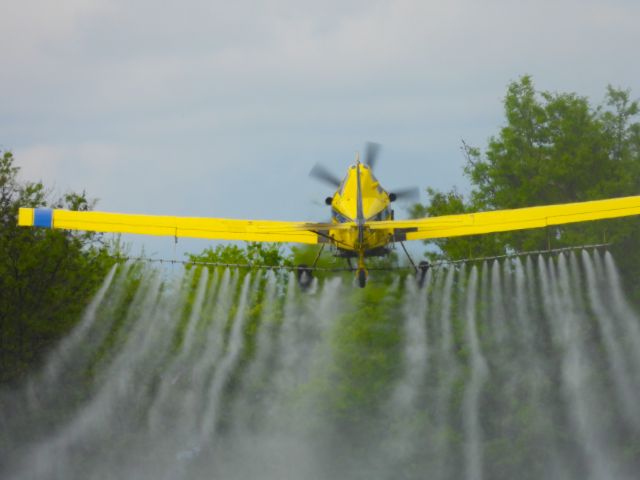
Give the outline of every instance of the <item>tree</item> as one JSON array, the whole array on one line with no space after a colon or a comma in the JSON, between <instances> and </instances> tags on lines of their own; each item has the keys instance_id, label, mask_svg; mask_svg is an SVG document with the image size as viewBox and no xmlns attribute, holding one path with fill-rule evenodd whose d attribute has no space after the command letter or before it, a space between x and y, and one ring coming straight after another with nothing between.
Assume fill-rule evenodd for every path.
<instances>
[{"instance_id":1,"label":"tree","mask_svg":"<svg viewBox=\"0 0 640 480\"><path fill-rule=\"evenodd\" d=\"M94 204L85 193L68 193L55 200L41 182L20 182L17 178L19 171L11 152L5 151L0 158L0 383L18 379L28 368L39 360L52 344L67 333L75 324L94 291L112 263L111 248L99 234L71 232L47 229L22 228L17 226L18 207L43 207L64 208L76 210L90 210Z\"/></svg>"},{"instance_id":2,"label":"tree","mask_svg":"<svg viewBox=\"0 0 640 480\"><path fill-rule=\"evenodd\" d=\"M473 186L467 200L454 189L448 192L428 190L429 203L412 207L412 215L416 217L582 201L640 194L640 125L637 121L639 110L638 101L630 101L630 91L608 87L603 106L592 107L588 99L573 93L537 92L530 76L524 76L509 85L504 101L506 123L495 137L490 137L486 151L462 143L467 162L464 171ZM619 219L564 226L560 228L532 230L491 235L436 240L440 256L450 259L497 255L512 251L525 251L610 241L620 246L632 244L640 237L636 219ZM640 271L640 255L637 264Z\"/></svg>"}]
</instances>

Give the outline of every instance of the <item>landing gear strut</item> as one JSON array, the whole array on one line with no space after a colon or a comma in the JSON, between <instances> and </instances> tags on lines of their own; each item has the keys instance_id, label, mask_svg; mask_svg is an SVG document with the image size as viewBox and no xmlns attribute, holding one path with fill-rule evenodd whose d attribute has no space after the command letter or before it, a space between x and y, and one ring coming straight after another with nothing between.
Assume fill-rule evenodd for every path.
<instances>
[{"instance_id":1,"label":"landing gear strut","mask_svg":"<svg viewBox=\"0 0 640 480\"><path fill-rule=\"evenodd\" d=\"M429 262L425 261L421 261L416 267L416 265L411 257L408 252L402 241L400 243L409 261L415 270L418 286L421 287L423 286L426 278L427 271L429 270L430 266Z\"/></svg>"},{"instance_id":2,"label":"landing gear strut","mask_svg":"<svg viewBox=\"0 0 640 480\"><path fill-rule=\"evenodd\" d=\"M358 258L357 281L360 288L366 287L368 274L365 266L364 259L364 252L360 252Z\"/></svg>"}]
</instances>

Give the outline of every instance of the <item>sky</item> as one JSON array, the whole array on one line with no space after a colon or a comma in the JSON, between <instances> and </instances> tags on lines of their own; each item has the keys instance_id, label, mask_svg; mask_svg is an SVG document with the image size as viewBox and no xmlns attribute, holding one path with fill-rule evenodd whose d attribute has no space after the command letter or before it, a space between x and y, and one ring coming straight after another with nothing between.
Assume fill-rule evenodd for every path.
<instances>
[{"instance_id":1,"label":"sky","mask_svg":"<svg viewBox=\"0 0 640 480\"><path fill-rule=\"evenodd\" d=\"M528 73L539 90L576 92L600 103L608 85L630 89L634 98L640 97L638 60L640 2L629 0L483 0L415 1L351 0L312 2L289 0L255 1L63 0L0 0L0 149L13 151L24 180L41 180L57 192L86 190L99 210L170 215L324 221L330 216L322 200L333 192L307 176L314 163L321 162L341 176L367 140L383 144L376 173L385 188L410 186L469 189L462 172L461 140L482 148L504 123L502 101L509 83ZM209 242L150 238L127 236L133 250L165 258L203 249Z\"/></svg>"}]
</instances>

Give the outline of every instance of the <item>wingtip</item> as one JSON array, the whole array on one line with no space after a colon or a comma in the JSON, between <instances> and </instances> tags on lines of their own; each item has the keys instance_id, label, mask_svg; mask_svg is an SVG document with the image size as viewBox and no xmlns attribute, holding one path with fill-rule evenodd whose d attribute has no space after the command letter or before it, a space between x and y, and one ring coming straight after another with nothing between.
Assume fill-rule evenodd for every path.
<instances>
[{"instance_id":1,"label":"wingtip","mask_svg":"<svg viewBox=\"0 0 640 480\"><path fill-rule=\"evenodd\" d=\"M28 208L20 207L18 215L18 226L33 226L34 222L34 208Z\"/></svg>"}]
</instances>

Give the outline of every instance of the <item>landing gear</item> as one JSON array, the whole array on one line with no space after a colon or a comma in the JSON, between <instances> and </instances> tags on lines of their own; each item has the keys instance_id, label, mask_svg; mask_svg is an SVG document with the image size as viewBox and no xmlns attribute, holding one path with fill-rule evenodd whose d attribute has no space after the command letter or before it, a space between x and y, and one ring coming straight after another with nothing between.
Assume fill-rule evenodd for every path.
<instances>
[{"instance_id":1,"label":"landing gear","mask_svg":"<svg viewBox=\"0 0 640 480\"><path fill-rule=\"evenodd\" d=\"M326 244L322 244L311 266L309 266L306 264L299 264L296 268L296 274L299 286L301 290L306 291L311 285L313 281L313 271L316 267L316 266Z\"/></svg>"},{"instance_id":2,"label":"landing gear","mask_svg":"<svg viewBox=\"0 0 640 480\"><path fill-rule=\"evenodd\" d=\"M301 264L296 267L296 274L299 286L303 291L308 289L311 285L313 280L313 271L307 264Z\"/></svg>"},{"instance_id":3,"label":"landing gear","mask_svg":"<svg viewBox=\"0 0 640 480\"><path fill-rule=\"evenodd\" d=\"M417 282L419 287L423 286L425 281L427 272L430 267L430 266L429 262L425 261L421 261L418 265L416 272L417 274Z\"/></svg>"},{"instance_id":4,"label":"landing gear","mask_svg":"<svg viewBox=\"0 0 640 480\"><path fill-rule=\"evenodd\" d=\"M359 269L357 273L357 277L358 285L360 288L364 288L366 286L367 280L367 273L365 269Z\"/></svg>"},{"instance_id":5,"label":"landing gear","mask_svg":"<svg viewBox=\"0 0 640 480\"><path fill-rule=\"evenodd\" d=\"M429 262L425 261L422 261L416 266L408 251L401 240L400 244L410 263L415 270L418 286L421 288L424 284L426 277L427 271L429 270L430 266Z\"/></svg>"},{"instance_id":6,"label":"landing gear","mask_svg":"<svg viewBox=\"0 0 640 480\"><path fill-rule=\"evenodd\" d=\"M364 288L366 286L368 274L365 266L364 259L364 253L362 250L359 254L358 260L357 279L358 285L360 288Z\"/></svg>"}]
</instances>

